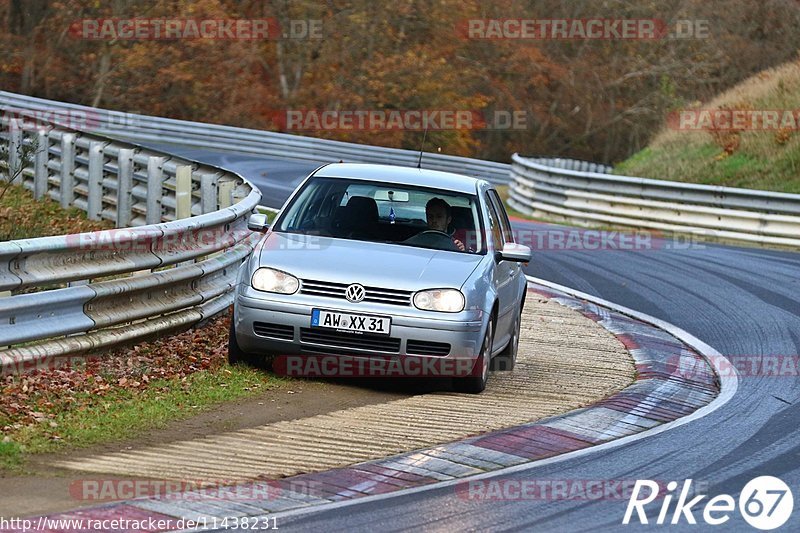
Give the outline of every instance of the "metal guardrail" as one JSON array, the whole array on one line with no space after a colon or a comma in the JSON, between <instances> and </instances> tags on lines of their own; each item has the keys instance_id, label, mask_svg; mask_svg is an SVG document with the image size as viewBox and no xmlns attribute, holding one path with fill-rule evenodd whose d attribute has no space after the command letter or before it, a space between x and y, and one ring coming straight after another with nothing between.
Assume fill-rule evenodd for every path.
<instances>
[{"instance_id":1,"label":"metal guardrail","mask_svg":"<svg viewBox=\"0 0 800 533\"><path fill-rule=\"evenodd\" d=\"M800 247L800 195L676 182L608 174L609 168L601 165L592 171L588 162L559 159L529 158L513 154L511 171L513 179L509 188L509 204L519 212L591 226L606 225L634 227L767 245Z\"/></svg>"},{"instance_id":2,"label":"metal guardrail","mask_svg":"<svg viewBox=\"0 0 800 533\"><path fill-rule=\"evenodd\" d=\"M20 128L9 115L3 115L0 141L9 147L8 161L0 162L0 180L21 169L17 182L41 198L47 196L60 202L63 207L75 206L87 212L89 218L112 220L119 229L68 235L0 242L0 290L11 294L0 297L0 347L0 372L14 373L50 364L57 357L95 350L189 325L221 312L230 305L238 266L250 253L260 236L246 229L246 218L256 209L262 194L241 176L225 170L82 132L54 127L32 130ZM31 162L20 160L18 147L27 146L34 150Z\"/></svg>"},{"instance_id":3,"label":"metal guardrail","mask_svg":"<svg viewBox=\"0 0 800 533\"><path fill-rule=\"evenodd\" d=\"M55 357L90 351L191 325L228 307L238 265L252 250L259 237L246 229L246 217L257 208L262 194L245 179L234 173L100 135L104 134L138 140L318 161L343 159L414 166L417 156L415 152L106 111L0 92L1 123L7 127L10 117L33 113L32 123L49 125L44 129L12 128L0 136L9 149L8 161L0 161L0 179L21 168L21 183L39 198L49 196L65 207L74 206L86 211L90 218L112 220L119 229L0 243L0 291L10 291L10 296L0 296L0 347L0 372L18 372L49 363ZM670 182L609 174L609 167L583 161L513 156L511 165L433 154L425 155L426 167L482 176L496 182L507 181L510 168L509 203L519 211L559 218L588 225L616 225L712 236L755 243L800 246L800 195ZM86 128L64 128L62 112L72 114L65 121L76 121L75 113L84 113ZM20 146L36 147L32 161L24 162L16 155Z\"/></svg>"},{"instance_id":4,"label":"metal guardrail","mask_svg":"<svg viewBox=\"0 0 800 533\"><path fill-rule=\"evenodd\" d=\"M293 160L312 161L323 163L340 161L391 164L401 166L416 166L419 155L418 151L373 146L273 132L119 112L47 100L0 91L0 105L12 109L35 110L44 116L61 114L63 120L85 124L80 130L135 142L172 144L214 151L228 151ZM427 152L423 156L424 168L458 173L482 178L497 184L507 184L509 180L509 164Z\"/></svg>"},{"instance_id":5,"label":"metal guardrail","mask_svg":"<svg viewBox=\"0 0 800 533\"><path fill-rule=\"evenodd\" d=\"M532 156L527 159L543 166L556 168L575 171L592 172L607 174L612 172L612 167L600 163L596 163L583 160Z\"/></svg>"}]
</instances>

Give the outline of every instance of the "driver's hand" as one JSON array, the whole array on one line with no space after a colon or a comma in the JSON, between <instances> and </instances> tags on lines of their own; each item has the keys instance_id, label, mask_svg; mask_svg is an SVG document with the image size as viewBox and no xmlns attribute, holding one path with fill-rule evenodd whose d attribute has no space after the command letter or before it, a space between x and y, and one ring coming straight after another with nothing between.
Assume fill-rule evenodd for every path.
<instances>
[{"instance_id":1,"label":"driver's hand","mask_svg":"<svg viewBox=\"0 0 800 533\"><path fill-rule=\"evenodd\" d=\"M464 243L457 239L453 239L453 241L457 248L461 251L465 251L465 247Z\"/></svg>"}]
</instances>

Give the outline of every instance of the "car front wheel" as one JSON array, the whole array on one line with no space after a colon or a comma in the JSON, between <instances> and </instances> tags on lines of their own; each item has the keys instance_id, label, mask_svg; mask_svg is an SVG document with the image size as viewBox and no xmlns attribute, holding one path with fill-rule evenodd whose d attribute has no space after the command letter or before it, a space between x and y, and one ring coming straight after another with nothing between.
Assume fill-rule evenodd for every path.
<instances>
[{"instance_id":1,"label":"car front wheel","mask_svg":"<svg viewBox=\"0 0 800 533\"><path fill-rule=\"evenodd\" d=\"M243 364L253 367L263 366L263 361L258 357L243 351L237 341L233 317L231 315L231 321L229 331L228 354L228 361L230 365Z\"/></svg>"},{"instance_id":2,"label":"car front wheel","mask_svg":"<svg viewBox=\"0 0 800 533\"><path fill-rule=\"evenodd\" d=\"M520 336L521 320L521 310L516 316L512 328L512 336L507 345L497 356L491 360L491 371L512 371L515 366L518 350Z\"/></svg>"},{"instance_id":3,"label":"car front wheel","mask_svg":"<svg viewBox=\"0 0 800 533\"><path fill-rule=\"evenodd\" d=\"M457 391L462 392L476 394L482 392L486 387L488 381L491 352L494 330L494 323L490 320L487 327L487 331L482 344L480 353L473 367L473 373L480 372L477 376L471 376L464 378L458 378L454 380L454 386Z\"/></svg>"}]
</instances>

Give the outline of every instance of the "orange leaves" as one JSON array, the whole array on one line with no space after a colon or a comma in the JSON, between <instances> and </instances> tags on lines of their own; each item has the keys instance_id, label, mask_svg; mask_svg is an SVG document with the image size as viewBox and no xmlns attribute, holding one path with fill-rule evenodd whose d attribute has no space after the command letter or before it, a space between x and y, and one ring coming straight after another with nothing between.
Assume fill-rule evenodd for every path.
<instances>
[{"instance_id":1,"label":"orange leaves","mask_svg":"<svg viewBox=\"0 0 800 533\"><path fill-rule=\"evenodd\" d=\"M447 153L487 157L506 161L511 152L562 154L591 159L618 160L645 143L669 111L689 101L706 99L755 71L793 58L800 43L800 33L793 31L800 19L800 6L795 2L772 2L769 9L751 9L748 0L733 0L724 11L702 0L686 0L679 11L671 14L660 2L604 1L602 11L583 2L502 0L483 2L475 0L399 0L377 3L372 0L332 0L325 2L265 2L258 0L171 0L102 2L63 0L49 2L45 11L27 7L41 2L26 2L23 18L9 17L9 7L0 4L0 19L12 19L8 29L0 30L0 86L45 97L141 113L263 129L281 128L271 117L288 110L414 110L451 109L529 113L526 129L455 130L431 132L430 145ZM246 41L203 39L167 41L87 40L70 35L65 29L78 19L137 18L275 19L284 30L294 21L322 20L322 38ZM457 30L472 19L677 19L714 21L711 38L635 40L603 39L471 40ZM416 149L422 137L417 131L315 130L294 133ZM785 131L774 138L777 145L789 141Z\"/></svg>"},{"instance_id":2,"label":"orange leaves","mask_svg":"<svg viewBox=\"0 0 800 533\"><path fill-rule=\"evenodd\" d=\"M8 240L93 231L101 229L113 228L113 224L107 221L91 221L87 219L85 214L76 209L71 209L65 213L58 203L49 198L45 198L39 201L34 201L33 196L30 192L17 185L13 185L7 191L0 204L0 240Z\"/></svg>"},{"instance_id":3,"label":"orange leaves","mask_svg":"<svg viewBox=\"0 0 800 533\"><path fill-rule=\"evenodd\" d=\"M71 358L69 366L47 369L24 375L0 377L0 431L9 432L31 424L51 423L60 411L78 409L95 402L97 398L126 393L134 395L147 388L154 387L153 380L184 380L189 375L198 371L218 368L226 364L228 317L219 317L204 327L187 331L168 337L80 360Z\"/></svg>"}]
</instances>

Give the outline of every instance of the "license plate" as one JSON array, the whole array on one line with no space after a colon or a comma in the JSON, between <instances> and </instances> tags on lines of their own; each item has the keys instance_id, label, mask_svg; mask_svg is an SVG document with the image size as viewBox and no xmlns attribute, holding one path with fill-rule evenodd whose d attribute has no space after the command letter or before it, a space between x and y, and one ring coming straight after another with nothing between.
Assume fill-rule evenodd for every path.
<instances>
[{"instance_id":1,"label":"license plate","mask_svg":"<svg viewBox=\"0 0 800 533\"><path fill-rule=\"evenodd\" d=\"M311 326L355 333L363 333L387 335L390 333L391 319L388 317L354 314L316 309L312 310Z\"/></svg>"}]
</instances>

